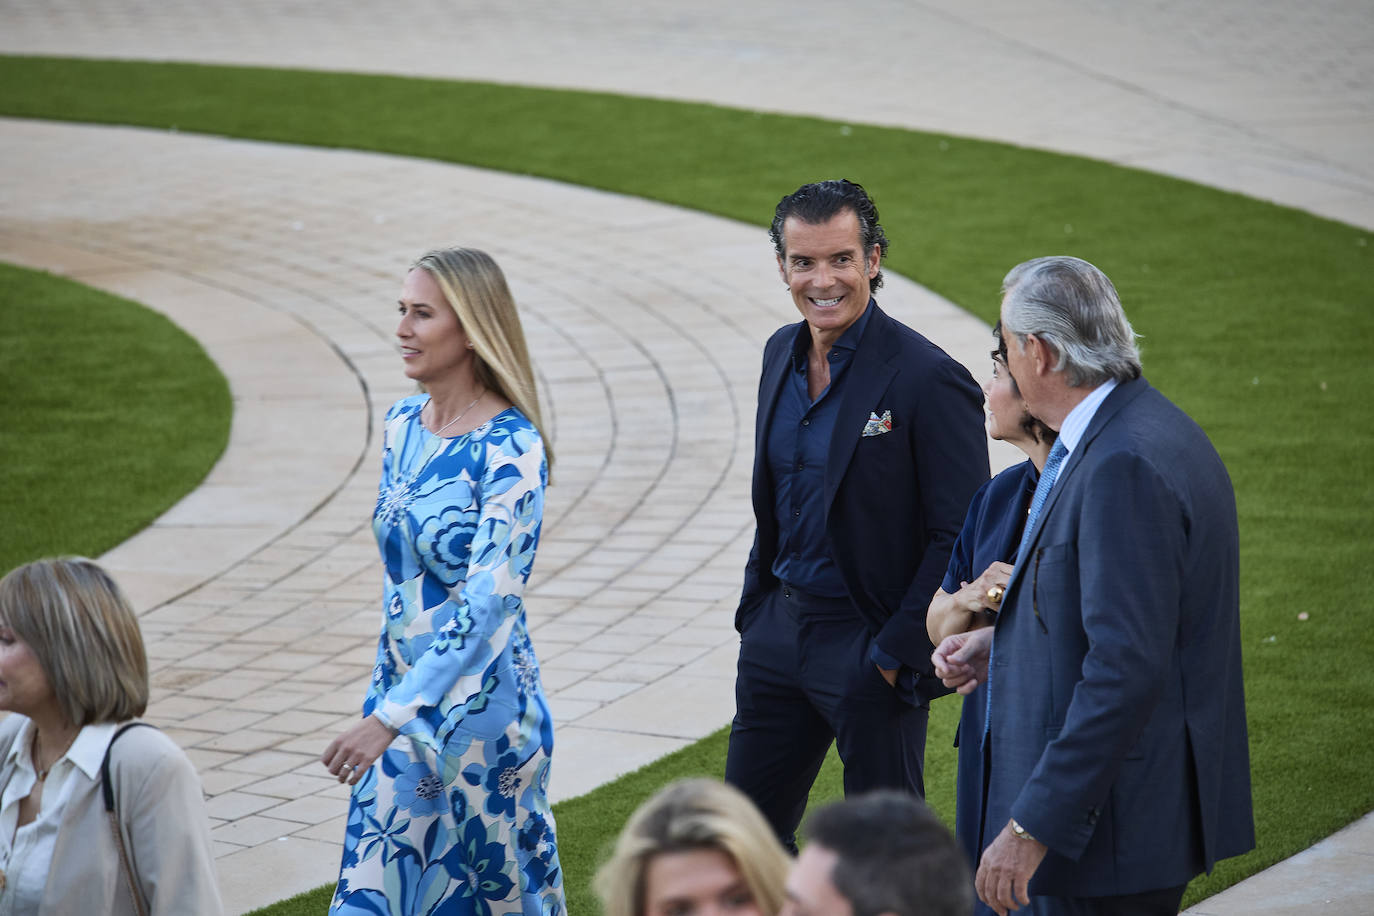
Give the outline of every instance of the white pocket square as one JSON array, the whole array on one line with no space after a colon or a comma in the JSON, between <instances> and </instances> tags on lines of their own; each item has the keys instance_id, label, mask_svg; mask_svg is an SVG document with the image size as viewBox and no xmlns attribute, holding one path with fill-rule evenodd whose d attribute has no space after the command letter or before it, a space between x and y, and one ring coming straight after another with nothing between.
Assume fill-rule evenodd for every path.
<instances>
[{"instance_id":1,"label":"white pocket square","mask_svg":"<svg viewBox=\"0 0 1374 916\"><path fill-rule=\"evenodd\" d=\"M876 411L871 412L863 431L862 436L869 437L881 435L891 431L893 425L892 416L890 410L884 410L880 416Z\"/></svg>"}]
</instances>

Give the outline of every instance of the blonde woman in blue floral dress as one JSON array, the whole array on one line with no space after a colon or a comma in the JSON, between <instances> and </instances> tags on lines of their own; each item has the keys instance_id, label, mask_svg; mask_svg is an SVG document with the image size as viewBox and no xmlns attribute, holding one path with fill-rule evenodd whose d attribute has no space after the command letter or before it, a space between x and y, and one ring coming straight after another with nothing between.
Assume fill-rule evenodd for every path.
<instances>
[{"instance_id":1,"label":"blonde woman in blue floral dress","mask_svg":"<svg viewBox=\"0 0 1374 916\"><path fill-rule=\"evenodd\" d=\"M468 248L426 253L409 272L402 287L397 335L406 373L425 390L391 407L384 426L383 469L373 524L386 572L382 632L363 719L328 746L321 759L332 774L352 786L341 871L330 913L393 916L558 916L564 912L563 884L547 790L553 736L521 600L540 534L548 462L533 375L518 315L503 275L489 255Z\"/></svg>"}]
</instances>

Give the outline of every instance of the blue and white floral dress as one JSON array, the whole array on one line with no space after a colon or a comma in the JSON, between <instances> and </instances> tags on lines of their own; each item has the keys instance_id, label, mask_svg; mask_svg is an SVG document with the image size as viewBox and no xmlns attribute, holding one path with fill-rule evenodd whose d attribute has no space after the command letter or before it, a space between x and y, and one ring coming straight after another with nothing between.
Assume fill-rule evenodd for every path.
<instances>
[{"instance_id":1,"label":"blue and white floral dress","mask_svg":"<svg viewBox=\"0 0 1374 916\"><path fill-rule=\"evenodd\" d=\"M453 438L435 437L419 420L427 395L416 395L394 404L385 420L383 468L373 525L386 569L383 625L373 677L363 708L401 733L352 790L340 877L330 913L442 916L555 916L564 912L562 880L547 789L553 740L552 724L527 630L522 594L531 569L540 532L547 471L542 441L534 425L516 408L507 409L476 430Z\"/></svg>"}]
</instances>

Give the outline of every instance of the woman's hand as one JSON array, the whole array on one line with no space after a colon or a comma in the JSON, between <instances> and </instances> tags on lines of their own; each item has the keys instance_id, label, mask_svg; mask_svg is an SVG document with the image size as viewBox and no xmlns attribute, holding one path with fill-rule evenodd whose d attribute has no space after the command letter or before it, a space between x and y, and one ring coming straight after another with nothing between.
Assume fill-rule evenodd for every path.
<instances>
[{"instance_id":1,"label":"woman's hand","mask_svg":"<svg viewBox=\"0 0 1374 916\"><path fill-rule=\"evenodd\" d=\"M962 583L962 587L956 595L956 599L962 608L974 614L985 608L1000 613L1002 599L1014 567L1006 562L994 561L977 579L970 583Z\"/></svg>"},{"instance_id":2,"label":"woman's hand","mask_svg":"<svg viewBox=\"0 0 1374 916\"><path fill-rule=\"evenodd\" d=\"M341 783L356 784L363 774L387 748L395 737L391 730L374 716L368 716L330 743L322 755L321 761L332 775L336 776Z\"/></svg>"},{"instance_id":3,"label":"woman's hand","mask_svg":"<svg viewBox=\"0 0 1374 916\"><path fill-rule=\"evenodd\" d=\"M1000 611L1002 597L1013 568L1010 564L995 561L974 582L963 582L960 589L952 594L941 589L933 598L927 612L927 624L928 634L933 645L939 645L944 638L990 624L983 610Z\"/></svg>"}]
</instances>

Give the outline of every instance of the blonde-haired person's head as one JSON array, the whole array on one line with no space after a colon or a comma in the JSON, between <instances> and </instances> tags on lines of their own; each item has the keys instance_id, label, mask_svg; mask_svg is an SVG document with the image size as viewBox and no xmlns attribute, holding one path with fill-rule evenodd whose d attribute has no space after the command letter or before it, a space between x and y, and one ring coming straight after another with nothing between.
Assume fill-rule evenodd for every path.
<instances>
[{"instance_id":1,"label":"blonde-haired person's head","mask_svg":"<svg viewBox=\"0 0 1374 916\"><path fill-rule=\"evenodd\" d=\"M143 715L149 696L147 657L137 617L116 582L93 561L82 558L56 558L35 561L12 570L0 580L0 626L11 630L30 647L44 673L65 716L73 726L122 721Z\"/></svg>"},{"instance_id":2,"label":"blonde-haired person's head","mask_svg":"<svg viewBox=\"0 0 1374 916\"><path fill-rule=\"evenodd\" d=\"M791 860L764 818L748 798L732 786L702 777L673 782L640 805L625 825L609 860L599 869L594 883L606 916L646 916L646 877L656 856L710 849L720 852L732 860L759 911L766 916L778 913L784 901L784 887Z\"/></svg>"},{"instance_id":3,"label":"blonde-haired person's head","mask_svg":"<svg viewBox=\"0 0 1374 916\"><path fill-rule=\"evenodd\" d=\"M514 299L501 269L489 255L477 249L457 247L430 251L416 261L412 269L422 269L431 276L456 314L462 329L474 346L477 380L488 389L498 393L513 404L535 425L544 441L544 450L550 469L553 463L552 447L543 424L534 375L523 330Z\"/></svg>"}]
</instances>

